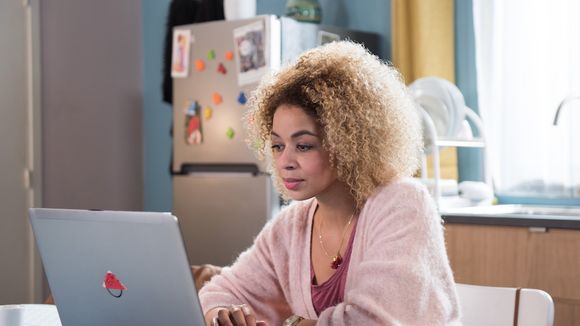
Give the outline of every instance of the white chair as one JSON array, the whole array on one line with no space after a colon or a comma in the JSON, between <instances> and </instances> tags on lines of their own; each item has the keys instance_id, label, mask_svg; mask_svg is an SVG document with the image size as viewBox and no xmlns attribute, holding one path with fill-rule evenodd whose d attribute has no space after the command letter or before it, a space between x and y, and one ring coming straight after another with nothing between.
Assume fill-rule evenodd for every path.
<instances>
[{"instance_id":1,"label":"white chair","mask_svg":"<svg viewBox=\"0 0 580 326\"><path fill-rule=\"evenodd\" d=\"M542 290L522 288L522 289L502 287L485 286L462 284L456 284L462 316L462 321L464 326L487 326L491 325L498 326L508 325L527 326L550 326L553 324L554 312L554 307L552 299L550 295Z\"/></svg>"}]
</instances>

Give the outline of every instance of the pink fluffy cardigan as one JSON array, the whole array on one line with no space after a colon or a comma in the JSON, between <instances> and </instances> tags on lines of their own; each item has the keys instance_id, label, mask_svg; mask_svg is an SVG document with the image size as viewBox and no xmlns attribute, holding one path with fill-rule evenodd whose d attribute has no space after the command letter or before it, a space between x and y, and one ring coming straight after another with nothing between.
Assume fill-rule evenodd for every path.
<instances>
[{"instance_id":1,"label":"pink fluffy cardigan","mask_svg":"<svg viewBox=\"0 0 580 326\"><path fill-rule=\"evenodd\" d=\"M245 303L253 308L259 320L265 320L272 326L281 325L284 319L293 314L317 320L317 325L459 325L459 307L453 278L445 248L441 219L429 194L422 185L411 179L401 179L381 187L367 200L359 216L345 288L344 302L325 310L318 316L313 308L310 283L310 245L312 217L308 210L317 203L315 199L297 202L284 209L278 216L265 225L252 246L240 255L232 266L224 268L221 274L215 277L200 290L200 299L204 312L218 306Z\"/></svg>"}]
</instances>

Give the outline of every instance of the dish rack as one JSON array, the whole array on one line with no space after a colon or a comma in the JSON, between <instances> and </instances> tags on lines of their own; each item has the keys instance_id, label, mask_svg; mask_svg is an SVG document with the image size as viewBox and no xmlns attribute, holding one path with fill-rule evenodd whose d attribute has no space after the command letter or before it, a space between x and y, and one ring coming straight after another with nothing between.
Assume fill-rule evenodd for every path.
<instances>
[{"instance_id":1,"label":"dish rack","mask_svg":"<svg viewBox=\"0 0 580 326\"><path fill-rule=\"evenodd\" d=\"M440 207L441 197L440 155L439 150L440 147L455 147L478 148L482 148L482 159L483 177L484 181L487 185L491 185L491 176L489 166L487 165L485 137L482 120L472 109L466 106L464 108L465 116L466 120L471 121L474 125L469 125L473 135L473 126L477 129L479 136L471 139L461 138L454 138L438 137L435 125L431 117L423 108L419 106L420 115L425 122L426 131L430 137L431 143L425 143L425 149L429 146L433 148L432 152L433 158L433 197L438 207ZM427 178L427 155L424 151L422 158L421 169L421 179L425 182Z\"/></svg>"}]
</instances>

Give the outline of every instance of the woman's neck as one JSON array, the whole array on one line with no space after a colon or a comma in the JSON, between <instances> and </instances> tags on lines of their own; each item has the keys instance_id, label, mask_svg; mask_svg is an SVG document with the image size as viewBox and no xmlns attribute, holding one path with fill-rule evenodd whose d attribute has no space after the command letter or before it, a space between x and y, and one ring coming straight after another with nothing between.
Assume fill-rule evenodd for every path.
<instances>
[{"instance_id":1,"label":"woman's neck","mask_svg":"<svg viewBox=\"0 0 580 326\"><path fill-rule=\"evenodd\" d=\"M355 212L356 203L353 197L348 190L348 188L341 183L337 183L329 188L323 193L316 196L318 206L316 214L320 217L325 220L325 224L329 225L344 226Z\"/></svg>"}]
</instances>

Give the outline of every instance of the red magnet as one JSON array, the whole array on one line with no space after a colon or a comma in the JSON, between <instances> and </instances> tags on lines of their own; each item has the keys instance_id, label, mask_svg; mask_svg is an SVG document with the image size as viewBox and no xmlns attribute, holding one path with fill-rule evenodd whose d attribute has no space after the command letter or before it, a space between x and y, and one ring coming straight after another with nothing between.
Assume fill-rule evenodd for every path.
<instances>
[{"instance_id":1,"label":"red magnet","mask_svg":"<svg viewBox=\"0 0 580 326\"><path fill-rule=\"evenodd\" d=\"M218 68L218 72L221 73L225 75L227 71L225 67L222 63L219 63Z\"/></svg>"}]
</instances>

